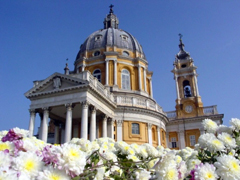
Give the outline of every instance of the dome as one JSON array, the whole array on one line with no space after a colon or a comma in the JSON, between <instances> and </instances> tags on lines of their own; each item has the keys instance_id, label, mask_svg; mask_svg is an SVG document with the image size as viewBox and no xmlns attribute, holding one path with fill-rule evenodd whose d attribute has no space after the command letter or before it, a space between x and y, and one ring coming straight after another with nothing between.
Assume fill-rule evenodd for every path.
<instances>
[{"instance_id":1,"label":"dome","mask_svg":"<svg viewBox=\"0 0 240 180\"><path fill-rule=\"evenodd\" d=\"M90 35L81 46L80 49L79 54L80 54L86 51L91 51L95 49L105 48L107 46L116 46L116 47L128 50L135 52L136 51L142 54L144 54L141 46L137 40L129 33L123 30L119 29L111 28L107 28L109 29L102 29L95 32Z\"/></svg>"},{"instance_id":2,"label":"dome","mask_svg":"<svg viewBox=\"0 0 240 180\"><path fill-rule=\"evenodd\" d=\"M113 12L111 5L110 8L111 8L109 13L104 20L103 25L104 23L104 28L94 32L90 35L88 37L80 47L80 49L77 55L76 60L77 60L81 57L85 57L84 53L96 50L96 51L102 49L108 49L105 47L114 47L122 49L126 51L131 51L135 53L141 54L141 58L145 59L145 57L144 53L140 44L136 39L136 38L129 33L123 30L118 28L119 21L117 17Z\"/></svg>"}]
</instances>

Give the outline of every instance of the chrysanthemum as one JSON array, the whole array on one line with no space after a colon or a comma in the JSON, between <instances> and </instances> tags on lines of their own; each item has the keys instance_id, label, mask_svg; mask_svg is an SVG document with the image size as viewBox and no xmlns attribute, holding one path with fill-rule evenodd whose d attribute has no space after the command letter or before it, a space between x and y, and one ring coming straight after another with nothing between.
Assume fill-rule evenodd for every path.
<instances>
[{"instance_id":1,"label":"chrysanthemum","mask_svg":"<svg viewBox=\"0 0 240 180\"><path fill-rule=\"evenodd\" d=\"M133 162L137 162L140 161L138 157L134 155L129 155L128 154L127 159L133 160Z\"/></svg>"},{"instance_id":2,"label":"chrysanthemum","mask_svg":"<svg viewBox=\"0 0 240 180\"><path fill-rule=\"evenodd\" d=\"M46 167L43 172L40 172L38 178L38 180L70 180L71 178L63 171L61 171L57 169L55 169L51 166L47 167Z\"/></svg>"},{"instance_id":3,"label":"chrysanthemum","mask_svg":"<svg viewBox=\"0 0 240 180\"><path fill-rule=\"evenodd\" d=\"M78 145L74 144L65 144L62 146L61 155L62 156L58 156L58 162L59 168L62 167L65 169L68 174L74 175L78 175L83 172L84 167L86 164L86 153L80 150Z\"/></svg>"},{"instance_id":4,"label":"chrysanthemum","mask_svg":"<svg viewBox=\"0 0 240 180\"><path fill-rule=\"evenodd\" d=\"M0 151L9 150L10 152L14 150L14 144L12 142L6 141L8 142L0 142Z\"/></svg>"},{"instance_id":5,"label":"chrysanthemum","mask_svg":"<svg viewBox=\"0 0 240 180\"><path fill-rule=\"evenodd\" d=\"M232 118L230 122L230 123L233 127L233 129L239 131L240 129L240 119L236 118Z\"/></svg>"},{"instance_id":6,"label":"chrysanthemum","mask_svg":"<svg viewBox=\"0 0 240 180\"><path fill-rule=\"evenodd\" d=\"M193 176L194 176L194 180L215 180L219 177L218 176L215 171L216 168L212 165L208 163L204 164L201 164L197 166L196 167L193 171L194 171Z\"/></svg>"},{"instance_id":7,"label":"chrysanthemum","mask_svg":"<svg viewBox=\"0 0 240 180\"><path fill-rule=\"evenodd\" d=\"M218 127L217 123L213 121L210 119L206 119L204 120L203 120L202 124L205 130L209 133L215 133L217 131Z\"/></svg>"},{"instance_id":8,"label":"chrysanthemum","mask_svg":"<svg viewBox=\"0 0 240 180\"><path fill-rule=\"evenodd\" d=\"M231 138L233 137L229 134L227 133L224 133L220 134L217 136L219 140L221 140L227 147L234 148L236 147L236 142L234 138Z\"/></svg>"},{"instance_id":9,"label":"chrysanthemum","mask_svg":"<svg viewBox=\"0 0 240 180\"><path fill-rule=\"evenodd\" d=\"M14 167L17 171L22 172L30 176L30 177L34 177L37 176L39 171L42 170L44 163L42 162L42 158L36 155L35 153L31 152L24 152L20 151L19 154L19 156L14 159Z\"/></svg>"},{"instance_id":10,"label":"chrysanthemum","mask_svg":"<svg viewBox=\"0 0 240 180\"><path fill-rule=\"evenodd\" d=\"M151 176L150 174L152 173L144 169L141 170L138 170L136 173L136 179L141 180L148 180L152 177Z\"/></svg>"},{"instance_id":11,"label":"chrysanthemum","mask_svg":"<svg viewBox=\"0 0 240 180\"><path fill-rule=\"evenodd\" d=\"M234 180L239 179L240 175L240 161L232 156L228 155L223 155L219 157L217 157L217 162L214 163L214 164L217 168L217 174L224 180Z\"/></svg>"}]
</instances>

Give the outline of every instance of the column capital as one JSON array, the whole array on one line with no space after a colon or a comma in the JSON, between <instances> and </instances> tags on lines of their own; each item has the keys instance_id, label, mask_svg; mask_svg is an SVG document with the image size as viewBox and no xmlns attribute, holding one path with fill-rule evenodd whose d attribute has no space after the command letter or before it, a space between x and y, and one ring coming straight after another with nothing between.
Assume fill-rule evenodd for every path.
<instances>
[{"instance_id":1,"label":"column capital","mask_svg":"<svg viewBox=\"0 0 240 180\"><path fill-rule=\"evenodd\" d=\"M89 101L85 100L87 101L80 102L80 103L84 108L88 108L89 104L90 105Z\"/></svg>"},{"instance_id":2,"label":"column capital","mask_svg":"<svg viewBox=\"0 0 240 180\"><path fill-rule=\"evenodd\" d=\"M150 123L148 123L148 128L152 128L152 124Z\"/></svg>"},{"instance_id":3,"label":"column capital","mask_svg":"<svg viewBox=\"0 0 240 180\"><path fill-rule=\"evenodd\" d=\"M97 109L95 106L91 105L89 108L90 112L92 113L96 113Z\"/></svg>"},{"instance_id":4,"label":"column capital","mask_svg":"<svg viewBox=\"0 0 240 180\"><path fill-rule=\"evenodd\" d=\"M36 109L29 109L29 113L32 114L36 114L37 110L36 112Z\"/></svg>"},{"instance_id":5,"label":"column capital","mask_svg":"<svg viewBox=\"0 0 240 180\"><path fill-rule=\"evenodd\" d=\"M115 121L111 118L108 118L108 122L112 125L114 122Z\"/></svg>"},{"instance_id":6,"label":"column capital","mask_svg":"<svg viewBox=\"0 0 240 180\"><path fill-rule=\"evenodd\" d=\"M117 120L117 125L118 127L122 127L123 121L124 120Z\"/></svg>"},{"instance_id":7,"label":"column capital","mask_svg":"<svg viewBox=\"0 0 240 180\"><path fill-rule=\"evenodd\" d=\"M68 110L72 110L74 107L75 106L71 103L66 103L68 104L65 104L66 109Z\"/></svg>"}]
</instances>

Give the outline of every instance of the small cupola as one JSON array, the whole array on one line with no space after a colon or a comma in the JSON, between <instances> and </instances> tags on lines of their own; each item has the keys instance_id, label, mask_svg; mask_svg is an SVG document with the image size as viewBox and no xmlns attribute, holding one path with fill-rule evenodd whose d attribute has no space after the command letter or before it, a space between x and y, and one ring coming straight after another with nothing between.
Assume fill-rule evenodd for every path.
<instances>
[{"instance_id":1,"label":"small cupola","mask_svg":"<svg viewBox=\"0 0 240 180\"><path fill-rule=\"evenodd\" d=\"M118 29L118 27L119 21L117 17L113 12L113 7L115 7L111 4L109 7L110 9L109 13L106 18L105 17L103 24L104 22L104 29L112 28L117 29Z\"/></svg>"},{"instance_id":2,"label":"small cupola","mask_svg":"<svg viewBox=\"0 0 240 180\"><path fill-rule=\"evenodd\" d=\"M179 34L179 38L180 42L179 47L180 50L178 54L176 55L179 60L184 60L190 57L189 53L184 50L184 45L182 41L182 36L183 38L182 34Z\"/></svg>"}]
</instances>

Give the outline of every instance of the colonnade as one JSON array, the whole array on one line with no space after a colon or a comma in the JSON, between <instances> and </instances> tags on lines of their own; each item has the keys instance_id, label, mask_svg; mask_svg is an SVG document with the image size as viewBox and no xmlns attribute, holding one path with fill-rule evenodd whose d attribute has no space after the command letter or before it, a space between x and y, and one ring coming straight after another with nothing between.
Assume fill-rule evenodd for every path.
<instances>
[{"instance_id":1,"label":"colonnade","mask_svg":"<svg viewBox=\"0 0 240 180\"><path fill-rule=\"evenodd\" d=\"M89 102L85 101L81 103L81 126L80 133L81 131L80 138L90 139L88 140L92 141L97 138L97 129L96 118L97 110L94 106L89 104ZM73 121L72 116L72 112L74 107L75 106L69 103L70 104L65 104L66 110L65 128L62 132L62 138L64 139L63 142L69 142L72 138L72 134L73 134L72 130L73 125L72 124ZM39 132L39 139L43 140L43 141L47 142L48 134L48 127L49 111L52 109L48 107L44 107L46 108L42 108L41 115L40 113L41 120ZM114 125L113 120L106 115L102 115L102 137L108 137L113 138L114 129ZM29 132L29 136L33 136L35 120L36 115L37 111L35 109L32 109L28 111L30 111ZM56 121L54 124L55 126L55 130L54 135L55 139L55 143L60 143L58 142L57 142L59 138L59 125L60 123ZM88 117L89 109L90 111L90 119L88 122ZM88 128L89 123L90 121L90 128Z\"/></svg>"}]
</instances>

